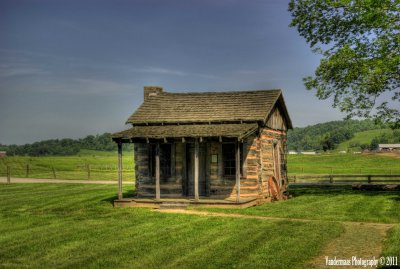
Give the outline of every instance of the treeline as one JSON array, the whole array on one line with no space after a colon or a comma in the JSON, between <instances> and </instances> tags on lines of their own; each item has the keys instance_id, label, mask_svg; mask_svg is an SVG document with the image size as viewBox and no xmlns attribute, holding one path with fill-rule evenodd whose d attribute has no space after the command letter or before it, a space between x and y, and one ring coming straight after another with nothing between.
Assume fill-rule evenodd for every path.
<instances>
[{"instance_id":1,"label":"treeline","mask_svg":"<svg viewBox=\"0 0 400 269\"><path fill-rule=\"evenodd\" d=\"M344 120L342 121L333 121L300 128L295 128L288 132L288 149L291 150L301 151L308 150L322 151L332 150L336 148L338 144L339 144L354 137L354 134L358 132L383 128L387 128L387 126L381 125L377 125L371 120Z\"/></svg>"},{"instance_id":2,"label":"treeline","mask_svg":"<svg viewBox=\"0 0 400 269\"><path fill-rule=\"evenodd\" d=\"M288 150L302 151L306 150L321 151L333 150L341 143L354 137L354 134L358 132L383 128L387 128L387 126L381 125L377 125L371 120L345 120L341 121L333 121L300 128L295 128L288 131ZM116 144L112 141L110 132L99 135L90 135L80 139L53 139L22 145L0 145L0 151L7 151L7 156L57 156L76 155L82 149L105 151L112 151L116 150ZM350 144L349 146L353 148L368 149L374 150L382 143L400 143L400 130L394 130L392 134L382 134L381 136L373 138L371 144ZM132 144L123 144L124 150L133 150Z\"/></svg>"},{"instance_id":3,"label":"treeline","mask_svg":"<svg viewBox=\"0 0 400 269\"><path fill-rule=\"evenodd\" d=\"M110 133L106 133L99 135L89 135L84 138L80 139L54 139L37 142L31 144L19 145L0 145L0 151L7 151L7 155L10 156L18 155L19 156L61 156L74 155L78 154L81 149L85 149L105 151L111 151L116 150L116 144L112 141Z\"/></svg>"}]
</instances>

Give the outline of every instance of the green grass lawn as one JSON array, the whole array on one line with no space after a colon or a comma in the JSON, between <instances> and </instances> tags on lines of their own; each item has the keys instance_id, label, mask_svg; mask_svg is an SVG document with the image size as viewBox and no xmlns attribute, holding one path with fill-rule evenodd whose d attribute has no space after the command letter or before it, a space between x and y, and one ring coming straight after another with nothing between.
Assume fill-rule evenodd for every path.
<instances>
[{"instance_id":1,"label":"green grass lawn","mask_svg":"<svg viewBox=\"0 0 400 269\"><path fill-rule=\"evenodd\" d=\"M353 190L348 186L337 186L335 187L291 187L290 192L293 197L289 200L263 204L264 205L243 209L231 209L201 208L200 210L212 212L218 212L270 217L302 219L307 220L325 220L324 226L328 227L337 221L364 222L394 224L395 226L388 231L387 239L384 242L383 249L381 257L396 256L400 262L400 192L370 191L361 191Z\"/></svg>"},{"instance_id":2,"label":"green grass lawn","mask_svg":"<svg viewBox=\"0 0 400 269\"><path fill-rule=\"evenodd\" d=\"M117 152L108 152L88 150L82 150L78 155L74 156L35 157L27 157L21 156L0 158L0 176L6 176L6 166L10 166L11 170L11 175L14 177L50 178L54 178L54 172L57 178L64 179L83 179L106 180L117 180L118 175L117 170ZM123 152L123 181L134 181L134 168L133 151L128 152ZM88 173L88 164L90 169L90 179ZM27 165L29 165L29 171L27 174Z\"/></svg>"},{"instance_id":3,"label":"green grass lawn","mask_svg":"<svg viewBox=\"0 0 400 269\"><path fill-rule=\"evenodd\" d=\"M251 215L277 217L307 219L334 221L355 221L370 222L393 223L400 223L400 192L392 191L366 191L352 190L350 186L304 187L295 187L291 186L288 191L294 198L284 201L279 201L245 209L208 209L217 212L227 212Z\"/></svg>"},{"instance_id":4,"label":"green grass lawn","mask_svg":"<svg viewBox=\"0 0 400 269\"><path fill-rule=\"evenodd\" d=\"M400 159L379 154L339 154L334 153L330 154L306 155L288 155L288 168L289 174L358 174L400 174Z\"/></svg>"},{"instance_id":5,"label":"green grass lawn","mask_svg":"<svg viewBox=\"0 0 400 269\"><path fill-rule=\"evenodd\" d=\"M388 238L385 242L383 251L381 255L383 257L397 257L398 264L399 262L400 264L400 225L398 225L388 231Z\"/></svg>"},{"instance_id":6,"label":"green grass lawn","mask_svg":"<svg viewBox=\"0 0 400 269\"><path fill-rule=\"evenodd\" d=\"M148 209L132 208L113 208L111 202L115 198L116 188L112 186L63 184L0 184L0 268L7 268L235 268L303 268L308 261L319 254L327 243L339 236L343 229L341 224L333 222L328 225L322 222L269 221L261 220L156 213ZM392 252L398 251L389 243L387 247ZM130 193L134 190L124 189ZM287 202L289 208L293 203Z\"/></svg>"}]
</instances>

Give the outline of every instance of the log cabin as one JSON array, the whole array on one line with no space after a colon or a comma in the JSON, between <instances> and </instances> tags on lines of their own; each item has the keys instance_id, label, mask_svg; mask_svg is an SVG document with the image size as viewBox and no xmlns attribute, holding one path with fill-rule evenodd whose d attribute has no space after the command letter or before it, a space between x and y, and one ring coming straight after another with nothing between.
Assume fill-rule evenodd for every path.
<instances>
[{"instance_id":1,"label":"log cabin","mask_svg":"<svg viewBox=\"0 0 400 269\"><path fill-rule=\"evenodd\" d=\"M140 206L159 207L176 204L227 207L231 206L246 207L273 200L285 199L288 182L287 177L287 132L292 126L281 90L266 90L244 91L184 93L165 92L161 87L147 86L144 89L144 102L128 119L126 123L131 125L130 129L113 134L113 139L118 145L119 180L118 199L114 201L114 206ZM136 191L134 197L122 197L122 147L123 143L134 143L135 179Z\"/></svg>"}]
</instances>

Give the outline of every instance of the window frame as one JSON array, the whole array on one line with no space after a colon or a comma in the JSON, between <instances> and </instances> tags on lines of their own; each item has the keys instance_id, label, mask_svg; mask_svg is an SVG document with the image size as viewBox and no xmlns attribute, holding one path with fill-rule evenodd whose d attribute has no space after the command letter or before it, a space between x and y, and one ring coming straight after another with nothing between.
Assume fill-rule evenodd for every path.
<instances>
[{"instance_id":1,"label":"window frame","mask_svg":"<svg viewBox=\"0 0 400 269\"><path fill-rule=\"evenodd\" d=\"M234 142L225 142L221 143L221 153L222 171L222 175L224 178L235 179L236 177L236 143ZM227 156L226 155L226 151L224 151L224 146L225 146L228 145L233 146L233 160L231 157L228 161L233 162L234 166L231 166L227 169L233 170L233 174L227 174L226 171L226 161ZM244 149L244 143L239 143L240 159L240 177L244 177L244 155L243 157Z\"/></svg>"}]
</instances>

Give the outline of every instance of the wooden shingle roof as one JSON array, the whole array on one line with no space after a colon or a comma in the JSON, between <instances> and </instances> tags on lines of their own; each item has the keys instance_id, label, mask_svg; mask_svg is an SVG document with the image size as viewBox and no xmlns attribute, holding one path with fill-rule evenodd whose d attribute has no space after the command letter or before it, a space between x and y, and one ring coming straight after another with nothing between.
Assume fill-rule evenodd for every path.
<instances>
[{"instance_id":1,"label":"wooden shingle roof","mask_svg":"<svg viewBox=\"0 0 400 269\"><path fill-rule=\"evenodd\" d=\"M189 124L185 125L174 125L152 126L133 126L132 128L112 135L114 139L125 139L146 138L159 139L168 137L169 138L196 137L219 137L242 138L258 129L258 124L253 123L251 124L203 124L193 125Z\"/></svg>"},{"instance_id":2,"label":"wooden shingle roof","mask_svg":"<svg viewBox=\"0 0 400 269\"><path fill-rule=\"evenodd\" d=\"M132 128L112 135L113 140L152 139L198 137L222 137L242 139L257 130L259 126L264 126L278 109L282 113L285 128L292 128L291 123L282 94L281 90L269 90L225 92L179 93L164 92L162 88L149 86L144 88L144 102L129 118L126 122L132 124Z\"/></svg>"},{"instance_id":3,"label":"wooden shingle roof","mask_svg":"<svg viewBox=\"0 0 400 269\"><path fill-rule=\"evenodd\" d=\"M216 92L186 93L178 93L160 92L154 95L149 96L143 103L129 118L126 122L134 125L170 123L230 122L239 121L252 122L265 121L275 104L279 99L283 102L284 110L286 111L282 96L281 90L261 90L259 91Z\"/></svg>"}]
</instances>

